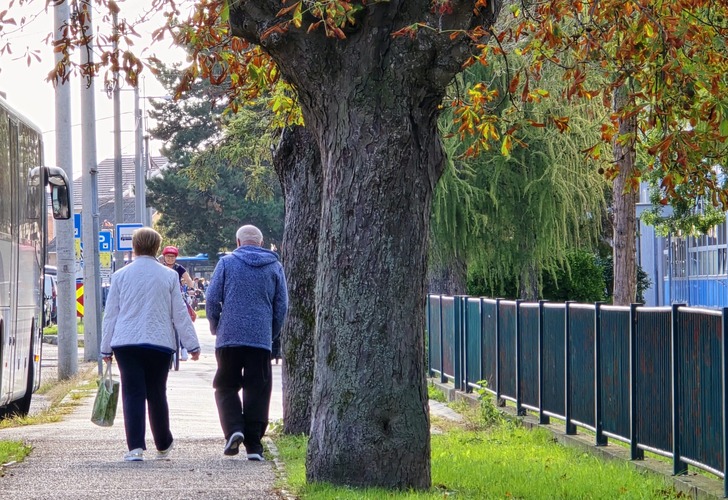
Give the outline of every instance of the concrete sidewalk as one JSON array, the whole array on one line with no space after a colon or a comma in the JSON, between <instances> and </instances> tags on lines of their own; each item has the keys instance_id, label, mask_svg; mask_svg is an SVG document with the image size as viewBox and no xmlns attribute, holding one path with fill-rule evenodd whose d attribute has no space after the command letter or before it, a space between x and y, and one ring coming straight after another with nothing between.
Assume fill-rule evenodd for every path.
<instances>
[{"instance_id":1,"label":"concrete sidewalk","mask_svg":"<svg viewBox=\"0 0 728 500\"><path fill-rule=\"evenodd\" d=\"M121 457L126 450L121 400L113 428L101 428L89 422L94 396L89 394L62 422L0 430L0 440L21 440L33 446L33 452L21 463L4 468L4 477L0 477L0 496L3 500L20 499L153 499L157 500L199 498L212 499L260 499L283 498L274 488L276 472L273 461L259 462L248 461L243 453L234 457L223 456L224 438L219 424L212 385L215 370L214 343L206 320L200 319L195 324L202 347L201 360L182 362L179 372L171 371L168 383L171 427L175 440L175 448L167 459L157 460L151 432L147 430L147 449L144 462L124 462ZM270 415L271 421L282 418L280 365L273 365L274 384ZM49 348L47 362L53 363L53 349Z\"/></svg>"}]
</instances>

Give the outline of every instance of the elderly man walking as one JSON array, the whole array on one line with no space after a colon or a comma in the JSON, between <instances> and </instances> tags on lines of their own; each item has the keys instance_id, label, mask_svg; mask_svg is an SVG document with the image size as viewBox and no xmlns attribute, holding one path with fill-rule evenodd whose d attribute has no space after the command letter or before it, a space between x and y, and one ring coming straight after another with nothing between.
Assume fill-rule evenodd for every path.
<instances>
[{"instance_id":1,"label":"elderly man walking","mask_svg":"<svg viewBox=\"0 0 728 500\"><path fill-rule=\"evenodd\" d=\"M241 444L245 446L248 460L264 461L261 440L267 428L272 387L271 358L280 358L280 334L288 304L287 286L283 268L276 253L262 248L263 236L257 226L245 225L236 230L237 249L218 262L209 285L206 298L206 312L212 334L216 336L217 371L213 383L219 416L226 443L224 449L224 455L237 455ZM242 403L239 393L242 388Z\"/></svg>"}]
</instances>

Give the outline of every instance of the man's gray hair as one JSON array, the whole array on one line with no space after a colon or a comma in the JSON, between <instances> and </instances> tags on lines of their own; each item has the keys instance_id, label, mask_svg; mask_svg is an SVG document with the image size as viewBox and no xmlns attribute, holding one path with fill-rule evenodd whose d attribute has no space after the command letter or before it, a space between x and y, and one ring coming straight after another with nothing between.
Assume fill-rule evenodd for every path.
<instances>
[{"instance_id":1,"label":"man's gray hair","mask_svg":"<svg viewBox=\"0 0 728 500\"><path fill-rule=\"evenodd\" d=\"M238 241L240 246L247 245L254 245L261 246L263 242L263 235L261 231L256 227L252 225L244 225L239 228L236 233L236 238Z\"/></svg>"}]
</instances>

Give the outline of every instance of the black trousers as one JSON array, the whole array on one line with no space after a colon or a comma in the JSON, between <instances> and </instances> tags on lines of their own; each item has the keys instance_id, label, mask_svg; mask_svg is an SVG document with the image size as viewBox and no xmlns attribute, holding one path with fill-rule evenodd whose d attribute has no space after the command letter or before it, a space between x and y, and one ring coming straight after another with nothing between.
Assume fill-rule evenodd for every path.
<instances>
[{"instance_id":1,"label":"black trousers","mask_svg":"<svg viewBox=\"0 0 728 500\"><path fill-rule=\"evenodd\" d=\"M129 451L138 448L146 449L145 436L146 427L145 412L148 409L150 427L157 450L165 450L171 445L173 438L170 428L169 409L166 391L166 387L171 359L171 354L159 350L142 347L120 347L113 350L117 360L121 381L121 392L127 444Z\"/></svg>"},{"instance_id":2,"label":"black trousers","mask_svg":"<svg viewBox=\"0 0 728 500\"><path fill-rule=\"evenodd\" d=\"M261 440L267 428L272 387L271 352L265 349L249 347L225 347L216 349L217 369L213 384L220 421L226 439L235 432L243 432L245 449L249 453L262 452ZM242 388L242 403L239 393Z\"/></svg>"}]
</instances>

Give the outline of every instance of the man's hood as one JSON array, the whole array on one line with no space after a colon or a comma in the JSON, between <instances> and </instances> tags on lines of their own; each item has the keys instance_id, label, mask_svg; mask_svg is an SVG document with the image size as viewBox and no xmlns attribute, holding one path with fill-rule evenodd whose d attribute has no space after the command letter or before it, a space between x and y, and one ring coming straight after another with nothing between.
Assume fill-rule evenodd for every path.
<instances>
[{"instance_id":1,"label":"man's hood","mask_svg":"<svg viewBox=\"0 0 728 500\"><path fill-rule=\"evenodd\" d=\"M277 253L260 247L247 245L246 246L242 246L233 251L232 255L249 265L255 267L262 267L278 261Z\"/></svg>"}]
</instances>

